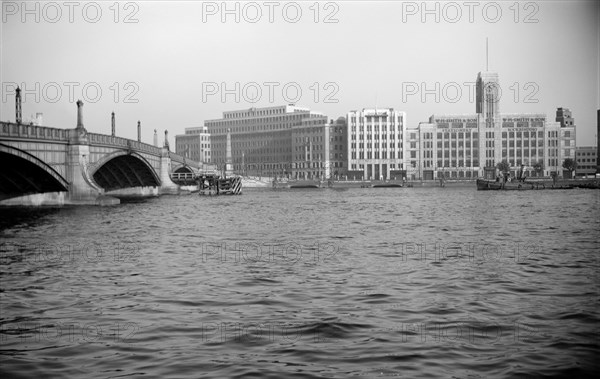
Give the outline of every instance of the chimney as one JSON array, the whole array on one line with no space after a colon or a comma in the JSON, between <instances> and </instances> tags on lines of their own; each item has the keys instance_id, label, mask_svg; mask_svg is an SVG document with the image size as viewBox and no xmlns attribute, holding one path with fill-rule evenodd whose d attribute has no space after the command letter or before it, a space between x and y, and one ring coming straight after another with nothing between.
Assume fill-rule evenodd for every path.
<instances>
[{"instance_id":1,"label":"chimney","mask_svg":"<svg viewBox=\"0 0 600 379\"><path fill-rule=\"evenodd\" d=\"M37 114L36 112L36 122L37 126L42 126L43 122L43 113L38 112Z\"/></svg>"},{"instance_id":2,"label":"chimney","mask_svg":"<svg viewBox=\"0 0 600 379\"><path fill-rule=\"evenodd\" d=\"M114 110L111 114L111 134L114 138L115 134L115 115Z\"/></svg>"},{"instance_id":3,"label":"chimney","mask_svg":"<svg viewBox=\"0 0 600 379\"><path fill-rule=\"evenodd\" d=\"M17 125L22 123L22 119L21 100L21 89L17 86L16 93L15 101L16 111L16 121Z\"/></svg>"},{"instance_id":4,"label":"chimney","mask_svg":"<svg viewBox=\"0 0 600 379\"><path fill-rule=\"evenodd\" d=\"M141 123L138 119L137 130L137 138L138 142L141 142Z\"/></svg>"},{"instance_id":5,"label":"chimney","mask_svg":"<svg viewBox=\"0 0 600 379\"><path fill-rule=\"evenodd\" d=\"M77 107L77 124L76 129L83 129L85 130L83 123L83 102L80 100L79 99L76 103Z\"/></svg>"}]
</instances>

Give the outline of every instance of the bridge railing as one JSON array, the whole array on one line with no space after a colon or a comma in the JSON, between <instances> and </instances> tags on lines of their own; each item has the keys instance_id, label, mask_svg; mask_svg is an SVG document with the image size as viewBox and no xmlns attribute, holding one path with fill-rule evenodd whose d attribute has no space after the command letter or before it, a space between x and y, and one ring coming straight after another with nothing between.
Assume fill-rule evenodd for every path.
<instances>
[{"instance_id":1,"label":"bridge railing","mask_svg":"<svg viewBox=\"0 0 600 379\"><path fill-rule=\"evenodd\" d=\"M5 137L33 138L60 141L68 141L69 137L69 129L63 129L26 124L19 124L7 122L0 122L0 136Z\"/></svg>"},{"instance_id":2,"label":"bridge railing","mask_svg":"<svg viewBox=\"0 0 600 379\"><path fill-rule=\"evenodd\" d=\"M193 181L196 175L195 173L188 172L186 173L172 173L171 175L171 179L175 181Z\"/></svg>"},{"instance_id":3,"label":"bridge railing","mask_svg":"<svg viewBox=\"0 0 600 379\"><path fill-rule=\"evenodd\" d=\"M112 146L111 147L117 146L125 148L130 148L139 152L143 152L158 156L160 156L161 152L161 148L152 145L137 141L115 136L93 133L88 133L88 139L91 144Z\"/></svg>"}]
</instances>

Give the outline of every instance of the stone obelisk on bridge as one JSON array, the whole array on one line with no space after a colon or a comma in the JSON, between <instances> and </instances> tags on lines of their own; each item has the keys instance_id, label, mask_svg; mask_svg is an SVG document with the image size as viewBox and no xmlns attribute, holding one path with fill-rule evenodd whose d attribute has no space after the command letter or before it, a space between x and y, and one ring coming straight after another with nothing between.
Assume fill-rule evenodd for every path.
<instances>
[{"instance_id":1,"label":"stone obelisk on bridge","mask_svg":"<svg viewBox=\"0 0 600 379\"><path fill-rule=\"evenodd\" d=\"M224 173L226 177L232 176L233 174L232 154L231 139L231 129L227 129L226 151L226 161Z\"/></svg>"}]
</instances>

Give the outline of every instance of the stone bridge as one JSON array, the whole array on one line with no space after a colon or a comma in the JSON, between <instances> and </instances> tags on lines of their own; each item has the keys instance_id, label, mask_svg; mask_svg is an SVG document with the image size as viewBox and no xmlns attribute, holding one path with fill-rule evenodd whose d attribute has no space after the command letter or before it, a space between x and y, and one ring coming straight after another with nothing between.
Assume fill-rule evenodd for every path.
<instances>
[{"instance_id":1,"label":"stone bridge","mask_svg":"<svg viewBox=\"0 0 600 379\"><path fill-rule=\"evenodd\" d=\"M83 125L82 103L78 102L77 128L73 129L64 129L4 122L0 122L0 205L111 204L119 203L119 198L159 195L166 193L177 193L181 188L170 178L178 176L172 173L197 173L206 170L202 163L194 162L170 151L168 145L161 147L111 135L88 133Z\"/></svg>"}]
</instances>

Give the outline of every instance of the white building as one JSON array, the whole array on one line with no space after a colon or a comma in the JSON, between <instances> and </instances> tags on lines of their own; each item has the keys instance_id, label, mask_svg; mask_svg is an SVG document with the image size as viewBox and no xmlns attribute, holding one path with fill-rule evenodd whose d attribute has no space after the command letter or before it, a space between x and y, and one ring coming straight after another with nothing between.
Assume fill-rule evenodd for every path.
<instances>
[{"instance_id":1,"label":"white building","mask_svg":"<svg viewBox=\"0 0 600 379\"><path fill-rule=\"evenodd\" d=\"M348 155L348 176L368 180L385 180L396 177L399 179L405 174L404 169L406 158L403 153L406 149L404 142L406 127L406 113L389 108L383 109L364 109L360 111L350 111L347 115L348 134L347 139Z\"/></svg>"}]
</instances>

